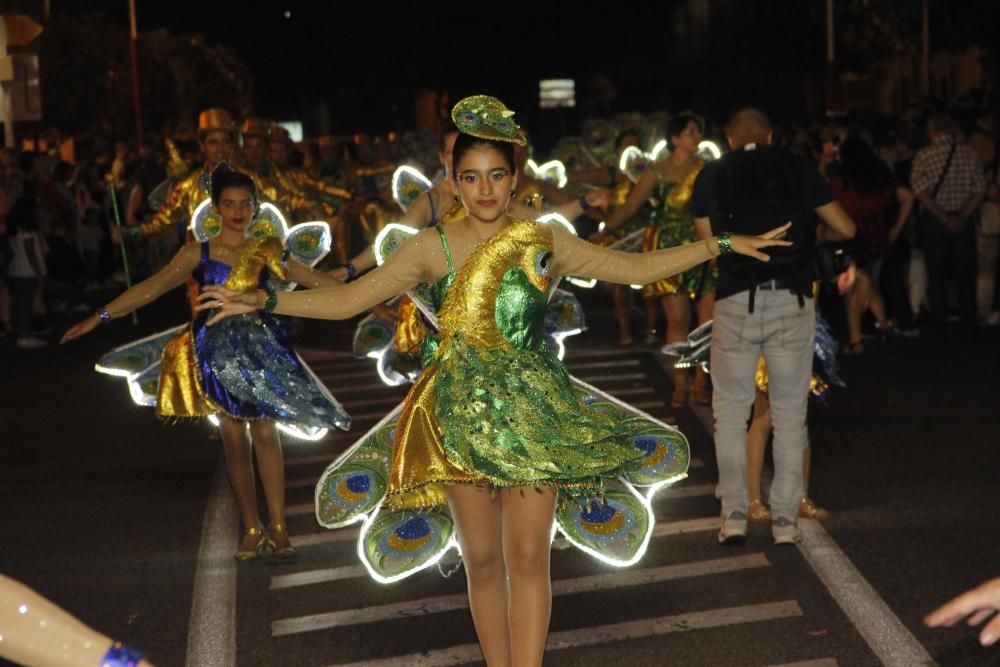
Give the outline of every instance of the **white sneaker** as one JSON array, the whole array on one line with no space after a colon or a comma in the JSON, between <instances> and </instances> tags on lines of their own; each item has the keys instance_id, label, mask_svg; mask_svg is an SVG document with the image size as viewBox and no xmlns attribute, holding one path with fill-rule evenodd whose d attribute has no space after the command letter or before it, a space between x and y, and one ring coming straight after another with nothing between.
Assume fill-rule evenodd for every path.
<instances>
[{"instance_id":1,"label":"white sneaker","mask_svg":"<svg viewBox=\"0 0 1000 667\"><path fill-rule=\"evenodd\" d=\"M772 536L775 544L795 544L801 542L801 534L795 522L790 520L785 517L778 517L772 523Z\"/></svg>"},{"instance_id":2,"label":"white sneaker","mask_svg":"<svg viewBox=\"0 0 1000 667\"><path fill-rule=\"evenodd\" d=\"M723 517L722 527L718 535L718 540L719 544L730 545L740 545L744 543L746 539L747 529L747 519L745 513L738 510L733 510Z\"/></svg>"}]
</instances>

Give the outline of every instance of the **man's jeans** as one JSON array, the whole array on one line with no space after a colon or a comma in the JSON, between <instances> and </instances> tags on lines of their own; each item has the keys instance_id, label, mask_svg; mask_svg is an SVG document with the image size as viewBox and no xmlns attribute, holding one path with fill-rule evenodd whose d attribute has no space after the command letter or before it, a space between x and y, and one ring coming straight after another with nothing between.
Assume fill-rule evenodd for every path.
<instances>
[{"instance_id":1,"label":"man's jeans","mask_svg":"<svg viewBox=\"0 0 1000 667\"><path fill-rule=\"evenodd\" d=\"M711 350L711 365L716 451L719 469L719 482L716 494L721 501L723 516L734 510L747 512L746 455L748 422L755 396L755 372L759 356L764 355L769 376L768 391L774 433L773 452L775 471L770 497L773 516L797 521L799 500L805 495L803 487L803 455L808 443L806 418L815 331L815 305L809 297L801 307L798 297L786 290L757 290L755 298L755 313L748 313L749 291L718 300L715 305Z\"/></svg>"}]
</instances>

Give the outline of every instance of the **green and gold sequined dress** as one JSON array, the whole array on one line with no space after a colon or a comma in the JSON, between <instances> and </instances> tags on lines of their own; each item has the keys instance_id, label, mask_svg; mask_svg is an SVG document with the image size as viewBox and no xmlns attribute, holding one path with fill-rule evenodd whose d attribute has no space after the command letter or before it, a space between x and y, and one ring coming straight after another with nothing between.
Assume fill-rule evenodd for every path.
<instances>
[{"instance_id":1,"label":"green and gold sequined dress","mask_svg":"<svg viewBox=\"0 0 1000 667\"><path fill-rule=\"evenodd\" d=\"M658 487L685 476L689 457L688 444L680 432L573 378L544 342L543 320L552 280L553 230L547 225L524 221L512 224L477 247L458 272L453 268L445 237L441 236L452 277L438 317L440 340L429 352L430 363L413 385L397 416L391 415L326 470L317 487L317 516L321 524L334 527L365 519L359 552L374 578L387 581L403 577L439 557L449 547L451 526L444 489L450 484L467 483L496 487L551 487L560 493L559 528L573 544L602 559L620 564L634 563L643 553L654 522L647 498ZM637 486L652 487L648 495L637 492Z\"/></svg>"},{"instance_id":2,"label":"green and gold sequined dress","mask_svg":"<svg viewBox=\"0 0 1000 667\"><path fill-rule=\"evenodd\" d=\"M693 219L690 212L690 205L694 184L705 163L696 159L691 169L678 182L668 182L660 175L653 195L659 206L652 211L643 242L643 252L684 245L696 240ZM702 266L681 274L644 286L643 292L645 297L655 297L686 292L693 298L698 294L703 272ZM717 268L707 271L701 293L713 292L718 278Z\"/></svg>"}]
</instances>

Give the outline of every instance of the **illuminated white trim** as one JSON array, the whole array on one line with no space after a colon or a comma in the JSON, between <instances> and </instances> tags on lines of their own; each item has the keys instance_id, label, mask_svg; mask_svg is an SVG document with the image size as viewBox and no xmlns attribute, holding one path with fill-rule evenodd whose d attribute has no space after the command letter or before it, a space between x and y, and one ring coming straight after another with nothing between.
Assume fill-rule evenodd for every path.
<instances>
[{"instance_id":1,"label":"illuminated white trim","mask_svg":"<svg viewBox=\"0 0 1000 667\"><path fill-rule=\"evenodd\" d=\"M570 336L576 335L583 332L584 328L578 328L576 329L568 330L564 332L555 332L551 334L553 339L557 345L557 357L559 360L563 360L565 355L565 346L563 342L564 339Z\"/></svg>"},{"instance_id":2,"label":"illuminated white trim","mask_svg":"<svg viewBox=\"0 0 1000 667\"><path fill-rule=\"evenodd\" d=\"M699 143L697 153L706 150L712 155L713 159L719 159L721 156L721 150L717 144L709 140L704 140Z\"/></svg>"},{"instance_id":3,"label":"illuminated white trim","mask_svg":"<svg viewBox=\"0 0 1000 667\"><path fill-rule=\"evenodd\" d=\"M634 154L638 156L638 159L645 159L647 156L636 146L627 146L622 153L619 160L619 170L627 175L628 175L626 168L628 164L628 156Z\"/></svg>"},{"instance_id":4,"label":"illuminated white trim","mask_svg":"<svg viewBox=\"0 0 1000 667\"><path fill-rule=\"evenodd\" d=\"M630 288L634 290L640 291L642 290L644 286L642 285L632 284L631 283Z\"/></svg>"},{"instance_id":5,"label":"illuminated white trim","mask_svg":"<svg viewBox=\"0 0 1000 667\"><path fill-rule=\"evenodd\" d=\"M117 377L130 378L140 375L142 371L134 372L127 371L123 369L115 369L102 366L97 362L94 367L96 372Z\"/></svg>"},{"instance_id":6,"label":"illuminated white trim","mask_svg":"<svg viewBox=\"0 0 1000 667\"><path fill-rule=\"evenodd\" d=\"M283 241L287 238L289 231L287 220L281 211L273 203L267 202L260 205L259 209L250 224L245 228L248 233L256 221L262 217L261 214L265 212L271 212L279 223L280 234L276 237Z\"/></svg>"},{"instance_id":7,"label":"illuminated white trim","mask_svg":"<svg viewBox=\"0 0 1000 667\"><path fill-rule=\"evenodd\" d=\"M277 426L278 430L297 439L307 441L317 441L323 439L330 430L325 427L311 433L303 430L295 424L287 425L278 421Z\"/></svg>"},{"instance_id":8,"label":"illuminated white trim","mask_svg":"<svg viewBox=\"0 0 1000 667\"><path fill-rule=\"evenodd\" d=\"M197 234L196 222L203 212L206 207L211 206L211 198L206 198L197 206L191 216L189 223L189 228L192 234L198 241L202 242L207 240L212 237L202 237Z\"/></svg>"},{"instance_id":9,"label":"illuminated white trim","mask_svg":"<svg viewBox=\"0 0 1000 667\"><path fill-rule=\"evenodd\" d=\"M332 245L332 234L329 225L326 221L317 220L299 223L288 229L285 237L281 240L285 246L296 260L305 265L312 268L328 255ZM294 254L288 246L288 241L299 229L311 226L322 226L324 230L321 235L321 253L316 257L306 262L302 261L299 256Z\"/></svg>"},{"instance_id":10,"label":"illuminated white trim","mask_svg":"<svg viewBox=\"0 0 1000 667\"><path fill-rule=\"evenodd\" d=\"M382 265L387 258L381 255L381 246L385 236L395 230L414 236L420 231L416 229L399 223L389 223L376 235L372 246L376 261L378 265Z\"/></svg>"},{"instance_id":11,"label":"illuminated white trim","mask_svg":"<svg viewBox=\"0 0 1000 667\"><path fill-rule=\"evenodd\" d=\"M437 564L452 548L457 548L456 531L453 523L452 527L452 535L437 554L421 565L404 571L390 577L384 577L374 570L366 558L364 546L365 538L373 523L382 510L381 506L370 514L361 528L357 542L357 555L373 579L381 584L389 584L403 579L417 572Z\"/></svg>"},{"instance_id":12,"label":"illuminated white trim","mask_svg":"<svg viewBox=\"0 0 1000 667\"><path fill-rule=\"evenodd\" d=\"M666 152L664 156L669 155L668 144L667 139L662 139L656 143L648 155L651 160L655 162L660 158L661 153Z\"/></svg>"},{"instance_id":13,"label":"illuminated white trim","mask_svg":"<svg viewBox=\"0 0 1000 667\"><path fill-rule=\"evenodd\" d=\"M643 537L643 541L632 557L626 560L622 560L609 557L572 538L560 525L559 530L568 541L582 551L602 562L617 567L626 567L634 564L640 560L645 554L654 531L656 521L650 500L639 492L634 486L623 478L619 478L620 483L638 500L647 513L647 529Z\"/></svg>"},{"instance_id":14,"label":"illuminated white trim","mask_svg":"<svg viewBox=\"0 0 1000 667\"><path fill-rule=\"evenodd\" d=\"M408 206L404 206L401 200L400 189L400 182L405 174L409 174L417 182L425 187L424 192L426 192L433 187L433 183L420 171L414 167L406 165L401 165L394 171L392 179L392 191L393 199L404 212L408 211Z\"/></svg>"},{"instance_id":15,"label":"illuminated white trim","mask_svg":"<svg viewBox=\"0 0 1000 667\"><path fill-rule=\"evenodd\" d=\"M598 232L604 232L606 225L605 221L601 221L598 225Z\"/></svg>"},{"instance_id":16,"label":"illuminated white trim","mask_svg":"<svg viewBox=\"0 0 1000 667\"><path fill-rule=\"evenodd\" d=\"M566 280L572 284L576 285L576 286L588 289L593 288L597 283L597 279L585 279L573 277L567 277Z\"/></svg>"},{"instance_id":17,"label":"illuminated white trim","mask_svg":"<svg viewBox=\"0 0 1000 667\"><path fill-rule=\"evenodd\" d=\"M219 427L221 423L217 415L213 414L207 417L208 421L212 424L217 427Z\"/></svg>"},{"instance_id":18,"label":"illuminated white trim","mask_svg":"<svg viewBox=\"0 0 1000 667\"><path fill-rule=\"evenodd\" d=\"M567 184L566 167L560 160L551 160L539 165L529 158L525 165L525 169L528 174L537 180L541 180L547 182L551 182L547 176L547 172L551 170L555 171L555 180L554 184L561 189Z\"/></svg>"},{"instance_id":19,"label":"illuminated white trim","mask_svg":"<svg viewBox=\"0 0 1000 667\"><path fill-rule=\"evenodd\" d=\"M552 212L540 216L536 218L536 222L546 224L556 224L564 228L575 236L579 236L573 224L564 216L560 213L556 212Z\"/></svg>"},{"instance_id":20,"label":"illuminated white trim","mask_svg":"<svg viewBox=\"0 0 1000 667\"><path fill-rule=\"evenodd\" d=\"M688 476L687 472L683 473L680 473L674 476L656 483L648 487L644 487L646 490L646 497L651 503L654 495L661 489L674 484L677 482L687 478Z\"/></svg>"}]
</instances>

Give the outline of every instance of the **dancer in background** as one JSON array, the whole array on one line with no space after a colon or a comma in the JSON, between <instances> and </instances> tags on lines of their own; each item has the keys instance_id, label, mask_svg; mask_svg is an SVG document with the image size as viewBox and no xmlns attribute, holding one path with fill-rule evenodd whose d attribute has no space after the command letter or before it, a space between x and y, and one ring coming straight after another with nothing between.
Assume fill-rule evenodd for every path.
<instances>
[{"instance_id":1,"label":"dancer in background","mask_svg":"<svg viewBox=\"0 0 1000 667\"><path fill-rule=\"evenodd\" d=\"M282 421L315 428L349 428L349 419L340 405L308 370L289 344L289 321L266 313L233 319L223 327L206 328L207 313L197 313L192 324L166 344L162 357L156 403L157 416L172 419L219 416L228 475L238 502L246 532L234 557L244 561L272 553L279 558L295 558L285 524L283 455L275 421ZM200 285L225 284L234 289L270 286L273 280L289 280L312 288L337 284L334 278L293 261L288 262L281 241L272 237L252 239L245 234L258 208L257 194L251 177L221 167L211 174L212 204L220 220L221 230L213 240L186 244L162 271L130 289L90 317L69 329L63 337L63 343L87 334L101 324L124 316L192 278ZM257 508L251 444L256 456L270 517L270 529L265 532Z\"/></svg>"}]
</instances>

